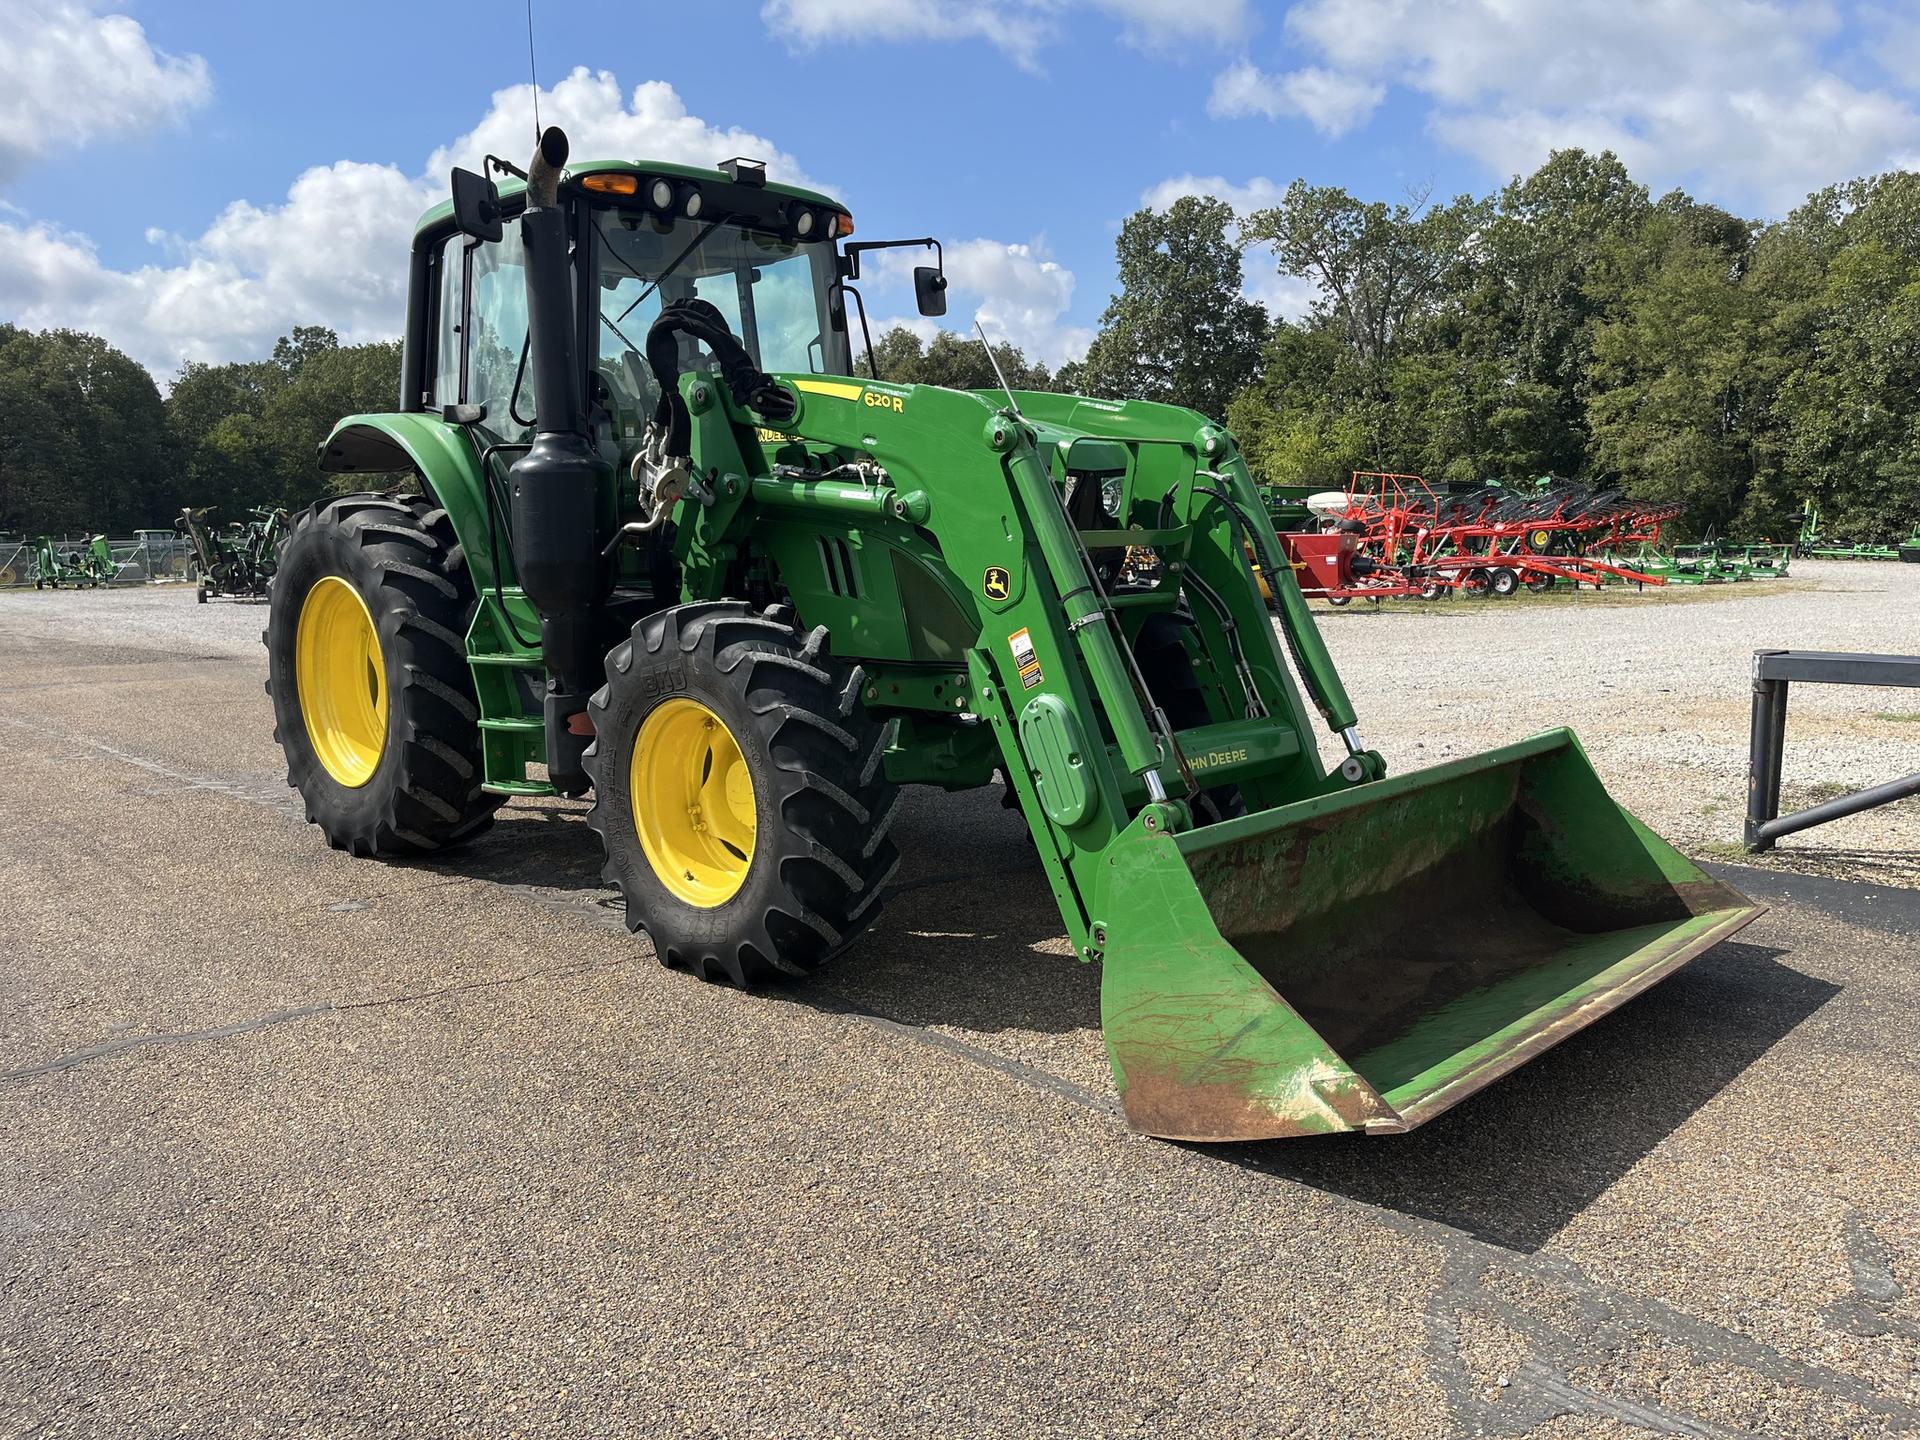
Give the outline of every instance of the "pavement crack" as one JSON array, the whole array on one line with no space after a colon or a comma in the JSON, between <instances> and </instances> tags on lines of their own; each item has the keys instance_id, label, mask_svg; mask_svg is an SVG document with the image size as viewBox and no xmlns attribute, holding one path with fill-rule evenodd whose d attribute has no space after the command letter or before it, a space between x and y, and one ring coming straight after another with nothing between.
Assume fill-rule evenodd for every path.
<instances>
[{"instance_id":1,"label":"pavement crack","mask_svg":"<svg viewBox=\"0 0 1920 1440\"><path fill-rule=\"evenodd\" d=\"M1437 1222L1400 1217L1394 1228L1435 1239L1448 1253L1440 1279L1426 1306L1428 1360L1464 1433L1522 1436L1560 1415L1578 1411L1659 1433L1708 1440L1745 1440L1751 1433L1643 1400L1576 1383L1570 1375L1612 1365L1648 1336L1686 1350L1700 1361L1746 1371L1756 1377L1875 1414L1907 1429L1920 1424L1920 1411L1852 1376L1792 1359L1760 1340L1599 1283L1571 1262L1550 1255L1516 1256ZM1485 1381L1470 1372L1461 1335L1470 1316L1497 1322L1524 1343L1526 1354L1494 1400L1484 1396ZM1522 1303L1500 1294L1495 1284L1503 1272L1551 1289L1572 1311L1566 1326L1545 1320Z\"/></svg>"},{"instance_id":2,"label":"pavement crack","mask_svg":"<svg viewBox=\"0 0 1920 1440\"><path fill-rule=\"evenodd\" d=\"M0 717L0 724L87 749L171 782L184 791L209 793L304 819L303 803L281 782L261 781L249 782L197 774L130 752L110 743L90 736L50 731L14 717Z\"/></svg>"},{"instance_id":3,"label":"pavement crack","mask_svg":"<svg viewBox=\"0 0 1920 1440\"><path fill-rule=\"evenodd\" d=\"M61 1072L115 1057L142 1047L220 1040L329 1012L336 1008L331 1002L321 1003L277 1011L256 1018L198 1030L151 1032L121 1037L33 1065L0 1073L0 1081L18 1081Z\"/></svg>"},{"instance_id":4,"label":"pavement crack","mask_svg":"<svg viewBox=\"0 0 1920 1440\"><path fill-rule=\"evenodd\" d=\"M879 1029L916 1044L935 1049L1001 1075L1031 1088L1069 1101L1108 1119L1118 1119L1122 1113L1116 1101L1043 1069L972 1044L944 1032L884 1017L842 996L815 986L808 989L806 1002L809 1007Z\"/></svg>"},{"instance_id":5,"label":"pavement crack","mask_svg":"<svg viewBox=\"0 0 1920 1440\"><path fill-rule=\"evenodd\" d=\"M448 996L516 985L544 977L570 979L598 971L625 967L632 962L623 958L618 960L586 962L538 968L515 975L475 981L389 997L334 1003L325 1008L338 1012L344 1012L413 1004Z\"/></svg>"},{"instance_id":6,"label":"pavement crack","mask_svg":"<svg viewBox=\"0 0 1920 1440\"><path fill-rule=\"evenodd\" d=\"M631 962L624 959L542 967L512 975L384 997L352 1001L327 1001L270 1012L259 1017L196 1030L148 1032L120 1037L27 1066L0 1073L0 1082L17 1082L59 1073L117 1057L139 1048L222 1040L317 1016L407 1005L455 995L522 984L546 977L570 979L596 971L623 967Z\"/></svg>"}]
</instances>

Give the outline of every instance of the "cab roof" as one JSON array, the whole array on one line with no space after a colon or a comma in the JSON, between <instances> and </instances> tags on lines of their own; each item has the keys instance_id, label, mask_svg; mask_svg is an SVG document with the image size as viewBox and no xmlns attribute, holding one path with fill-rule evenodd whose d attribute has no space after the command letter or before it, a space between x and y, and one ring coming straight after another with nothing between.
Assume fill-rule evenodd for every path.
<instances>
[{"instance_id":1,"label":"cab roof","mask_svg":"<svg viewBox=\"0 0 1920 1440\"><path fill-rule=\"evenodd\" d=\"M653 161L588 160L571 162L562 171L562 186L594 173L621 172L644 176L666 176L676 179L697 181L716 190L735 187L737 182L722 169ZM821 206L846 214L848 209L838 201L819 192L796 186L769 181L763 185L750 187L756 192ZM452 217L452 202L449 198L433 206L422 215L416 225L415 238L447 223ZM502 202L515 200L525 193L526 181L507 175L500 180L498 188Z\"/></svg>"}]
</instances>

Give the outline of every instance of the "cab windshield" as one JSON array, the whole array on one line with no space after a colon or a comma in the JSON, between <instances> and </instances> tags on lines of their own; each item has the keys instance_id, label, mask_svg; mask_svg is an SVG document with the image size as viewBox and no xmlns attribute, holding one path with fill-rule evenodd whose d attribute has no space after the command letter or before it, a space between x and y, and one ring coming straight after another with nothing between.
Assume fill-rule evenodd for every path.
<instances>
[{"instance_id":1,"label":"cab windshield","mask_svg":"<svg viewBox=\"0 0 1920 1440\"><path fill-rule=\"evenodd\" d=\"M829 243L795 244L777 235L711 219L666 221L649 214L598 208L593 215L598 283L597 370L623 428L649 418L659 395L645 357L646 336L664 303L698 297L715 305L760 370L775 373L849 374L847 338L828 323L828 296L834 276L834 247ZM707 368L709 357L683 337L683 369Z\"/></svg>"}]
</instances>

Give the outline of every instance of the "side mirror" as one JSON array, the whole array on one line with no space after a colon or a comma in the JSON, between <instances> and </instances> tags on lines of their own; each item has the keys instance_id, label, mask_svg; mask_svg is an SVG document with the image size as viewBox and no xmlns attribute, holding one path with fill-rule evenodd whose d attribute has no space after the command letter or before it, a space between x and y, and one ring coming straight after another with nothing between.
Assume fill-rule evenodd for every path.
<instances>
[{"instance_id":1,"label":"side mirror","mask_svg":"<svg viewBox=\"0 0 1920 1440\"><path fill-rule=\"evenodd\" d=\"M503 235L502 214L497 186L491 179L479 174L457 168L452 171L451 184L452 203L456 227L461 233L481 241L498 242Z\"/></svg>"},{"instance_id":2,"label":"side mirror","mask_svg":"<svg viewBox=\"0 0 1920 1440\"><path fill-rule=\"evenodd\" d=\"M940 268L929 266L915 266L914 271L914 286L918 313L923 316L932 317L944 316L947 312L946 290L948 281Z\"/></svg>"}]
</instances>

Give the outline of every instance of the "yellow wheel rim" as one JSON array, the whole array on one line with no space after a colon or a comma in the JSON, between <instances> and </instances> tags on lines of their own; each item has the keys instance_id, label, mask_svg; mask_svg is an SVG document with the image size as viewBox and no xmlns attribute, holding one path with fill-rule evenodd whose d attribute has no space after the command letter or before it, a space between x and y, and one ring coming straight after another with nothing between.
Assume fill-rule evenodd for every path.
<instances>
[{"instance_id":1,"label":"yellow wheel rim","mask_svg":"<svg viewBox=\"0 0 1920 1440\"><path fill-rule=\"evenodd\" d=\"M630 764L630 793L635 826L644 854L660 882L677 898L696 908L715 908L733 898L745 883L753 858L756 833L756 809L752 776L738 742L723 721L706 706L688 698L673 698L654 708L640 727Z\"/></svg>"},{"instance_id":2,"label":"yellow wheel rim","mask_svg":"<svg viewBox=\"0 0 1920 1440\"><path fill-rule=\"evenodd\" d=\"M315 753L328 773L343 786L356 789L371 780L384 752L388 718L388 697L382 648L370 612L356 589L345 579L328 575L313 586L303 602L297 626L295 646L296 685L302 714Z\"/></svg>"}]
</instances>

